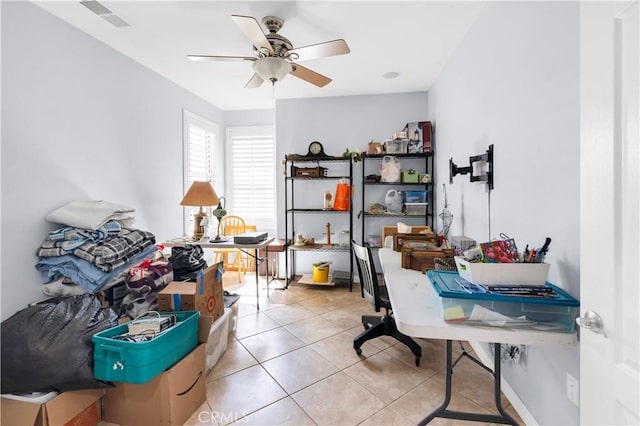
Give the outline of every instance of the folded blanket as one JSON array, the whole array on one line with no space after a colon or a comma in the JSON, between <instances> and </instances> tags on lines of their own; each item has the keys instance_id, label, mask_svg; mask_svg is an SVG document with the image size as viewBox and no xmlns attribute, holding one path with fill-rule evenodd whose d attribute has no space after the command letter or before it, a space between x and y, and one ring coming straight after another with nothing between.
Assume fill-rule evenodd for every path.
<instances>
[{"instance_id":1,"label":"folded blanket","mask_svg":"<svg viewBox=\"0 0 640 426\"><path fill-rule=\"evenodd\" d=\"M48 239L43 242L37 254L41 258L47 258L72 254L94 265L101 270L105 272L109 272L119 267L128 262L133 257L149 246L155 244L155 236L151 233L145 231L134 229L122 229L119 235L108 236L103 240L97 242L87 241L79 247L67 252L64 246L65 241L53 241Z\"/></svg>"},{"instance_id":2,"label":"folded blanket","mask_svg":"<svg viewBox=\"0 0 640 426\"><path fill-rule=\"evenodd\" d=\"M90 241L95 243L108 237L111 236L120 234L122 227L119 222L111 221L95 230L85 229L87 228L68 227L62 228L49 232L48 238L53 241L61 241L61 248L66 251L70 251L83 245L85 242Z\"/></svg>"},{"instance_id":3,"label":"folded blanket","mask_svg":"<svg viewBox=\"0 0 640 426\"><path fill-rule=\"evenodd\" d=\"M130 221L134 219L134 215L135 209L128 206L100 200L83 200L81 201L73 201L51 212L46 216L46 220L52 222L80 228L93 229L97 229L110 220L118 220Z\"/></svg>"},{"instance_id":4,"label":"folded blanket","mask_svg":"<svg viewBox=\"0 0 640 426\"><path fill-rule=\"evenodd\" d=\"M66 296L71 296L82 295L87 293L81 286L71 281L71 279L67 277L59 277L59 278L51 282L42 285L42 289L44 294L51 297ZM105 291L125 281L127 274L128 268L125 268L125 270L104 284L98 291Z\"/></svg>"},{"instance_id":5,"label":"folded blanket","mask_svg":"<svg viewBox=\"0 0 640 426\"><path fill-rule=\"evenodd\" d=\"M130 267L140 262L146 258L154 255L157 250L157 246L151 245L133 257L126 263L110 272L104 272L85 260L73 255L68 255L48 257L41 258L36 265L36 269L43 272L43 283L49 283L61 277L68 277L74 282L81 286L84 291L88 293L93 293L101 289L107 282L120 276L125 277Z\"/></svg>"}]
</instances>

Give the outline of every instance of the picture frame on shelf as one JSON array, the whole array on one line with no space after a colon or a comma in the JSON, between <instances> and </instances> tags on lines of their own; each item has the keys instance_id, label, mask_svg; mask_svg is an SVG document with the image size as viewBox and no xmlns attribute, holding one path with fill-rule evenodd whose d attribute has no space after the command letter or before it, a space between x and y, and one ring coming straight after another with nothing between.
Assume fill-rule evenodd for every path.
<instances>
[{"instance_id":1,"label":"picture frame on shelf","mask_svg":"<svg viewBox=\"0 0 640 426\"><path fill-rule=\"evenodd\" d=\"M406 124L404 129L409 139L409 144L408 153L431 153L433 148L432 141L432 123L429 121L421 121L417 122L411 122Z\"/></svg>"},{"instance_id":2,"label":"picture frame on shelf","mask_svg":"<svg viewBox=\"0 0 640 426\"><path fill-rule=\"evenodd\" d=\"M410 139L407 146L407 153L423 153L423 145L422 141L418 140Z\"/></svg>"}]
</instances>

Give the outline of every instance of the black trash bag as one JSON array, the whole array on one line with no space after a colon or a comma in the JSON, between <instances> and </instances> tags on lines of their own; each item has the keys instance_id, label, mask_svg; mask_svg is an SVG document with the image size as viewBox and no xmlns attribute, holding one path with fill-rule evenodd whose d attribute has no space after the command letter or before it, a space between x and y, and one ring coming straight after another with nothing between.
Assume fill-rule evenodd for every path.
<instances>
[{"instance_id":1,"label":"black trash bag","mask_svg":"<svg viewBox=\"0 0 640 426\"><path fill-rule=\"evenodd\" d=\"M172 247L171 251L171 255L169 259L173 268L174 280L179 281L196 281L197 276L199 271L208 267L204 259L204 255L202 247L198 245L187 245L183 247Z\"/></svg>"},{"instance_id":2,"label":"black trash bag","mask_svg":"<svg viewBox=\"0 0 640 426\"><path fill-rule=\"evenodd\" d=\"M94 378L93 367L94 344L91 340L92 335L106 329L117 325L117 315L112 308L103 308L97 296L93 294L54 298L23 309L1 323L1 393L12 393L64 391L105 387L112 384Z\"/></svg>"}]
</instances>

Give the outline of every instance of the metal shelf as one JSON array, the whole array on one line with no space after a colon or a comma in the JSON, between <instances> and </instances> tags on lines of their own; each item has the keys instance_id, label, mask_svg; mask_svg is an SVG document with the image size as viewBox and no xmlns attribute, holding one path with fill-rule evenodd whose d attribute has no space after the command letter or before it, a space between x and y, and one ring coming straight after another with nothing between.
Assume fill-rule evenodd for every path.
<instances>
[{"instance_id":1,"label":"metal shelf","mask_svg":"<svg viewBox=\"0 0 640 426\"><path fill-rule=\"evenodd\" d=\"M348 176L335 176L313 177L302 177L288 176L287 175L286 180L292 180L290 181L299 180L311 181L318 180L333 180L346 179L350 179L350 177Z\"/></svg>"},{"instance_id":2,"label":"metal shelf","mask_svg":"<svg viewBox=\"0 0 640 426\"><path fill-rule=\"evenodd\" d=\"M313 209L306 209L294 208L292 209L288 209L287 212L292 213L290 212L299 213L320 213L324 214L341 213L350 213L350 211L348 210L335 210Z\"/></svg>"},{"instance_id":3,"label":"metal shelf","mask_svg":"<svg viewBox=\"0 0 640 426\"><path fill-rule=\"evenodd\" d=\"M319 162L326 161L324 162L346 161L351 161L351 157L336 156L314 157L307 157L302 155L294 154L290 154L285 156L285 161L290 162Z\"/></svg>"},{"instance_id":4,"label":"metal shelf","mask_svg":"<svg viewBox=\"0 0 640 426\"><path fill-rule=\"evenodd\" d=\"M284 193L285 213L285 235L291 241L295 241L296 233L300 232L304 235L305 226L312 222L317 222L319 219L300 219L296 217L300 214L307 215L333 215L336 221L343 222L344 215L348 215L349 229L349 234L353 239L353 198L350 199L349 210L339 210L316 208L296 208L297 194L304 194L306 189L319 187L316 185L311 185L305 188L305 184L317 181L338 181L344 178L353 184L353 164L351 156L344 157L340 156L315 157L313 158L296 154L285 155L283 165L286 172ZM354 262L351 253L351 245L341 246L337 244L319 244L311 246L297 246L290 244L285 247L286 254L285 261L286 288L297 274L296 267L296 254L302 252L322 252L349 253L349 290L352 291L353 281ZM343 174L339 176L320 176L316 177L304 176L291 176L294 172L294 163L316 164L320 168L320 174ZM333 164L321 168L320 164L328 162ZM335 216L336 214L342 216L338 220ZM313 204L307 200L304 204ZM340 255L341 259L345 255Z\"/></svg>"},{"instance_id":5,"label":"metal shelf","mask_svg":"<svg viewBox=\"0 0 640 426\"><path fill-rule=\"evenodd\" d=\"M363 214L364 216L373 217L407 217L411 218L413 217L417 218L426 217L430 217L433 215L429 213L425 214L417 214L395 213L381 213L377 214L364 212Z\"/></svg>"},{"instance_id":6,"label":"metal shelf","mask_svg":"<svg viewBox=\"0 0 640 426\"><path fill-rule=\"evenodd\" d=\"M393 182L364 182L365 187L366 186L383 185L404 186L412 186L429 187L433 187L432 183L415 183Z\"/></svg>"},{"instance_id":7,"label":"metal shelf","mask_svg":"<svg viewBox=\"0 0 640 426\"><path fill-rule=\"evenodd\" d=\"M388 153L380 154L363 154L361 159L381 159L387 156L393 156L399 158L428 158L433 156L433 151L428 153L400 153L392 154Z\"/></svg>"},{"instance_id":8,"label":"metal shelf","mask_svg":"<svg viewBox=\"0 0 640 426\"><path fill-rule=\"evenodd\" d=\"M351 249L349 245L342 246L338 244L333 244L329 245L325 244L314 244L316 245L302 246L289 245L288 250L299 251L323 251L328 252L326 251L332 252L330 251L337 252L349 252Z\"/></svg>"},{"instance_id":9,"label":"metal shelf","mask_svg":"<svg viewBox=\"0 0 640 426\"><path fill-rule=\"evenodd\" d=\"M434 152L423 153L383 154L365 155L362 156L362 196L361 213L357 214L359 219L362 215L361 242L366 245L365 235L369 233L367 226L367 220L375 218L388 219L388 218L417 219L433 229L434 217L435 194L433 182L435 178L434 159ZM422 188L428 193L428 201L425 214L387 213L368 213L366 205L374 200L367 199L367 194L375 194L377 197L384 187L389 188L405 188L401 191L407 190L407 188ZM412 167L420 161L419 173L427 173L431 175L431 182L427 183L421 182L366 182L366 176L374 170L370 163L367 171L366 165L370 162L375 162L380 163L388 154L399 159L414 160L414 162L410 163ZM410 223L417 224L416 220ZM377 190L373 188L377 186Z\"/></svg>"}]
</instances>

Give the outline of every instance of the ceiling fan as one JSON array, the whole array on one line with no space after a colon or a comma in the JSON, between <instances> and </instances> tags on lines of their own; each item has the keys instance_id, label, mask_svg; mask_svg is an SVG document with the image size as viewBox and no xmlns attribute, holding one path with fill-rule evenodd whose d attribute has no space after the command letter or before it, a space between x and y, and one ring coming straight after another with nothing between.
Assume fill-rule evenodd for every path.
<instances>
[{"instance_id":1,"label":"ceiling fan","mask_svg":"<svg viewBox=\"0 0 640 426\"><path fill-rule=\"evenodd\" d=\"M255 73L247 83L244 88L257 88L266 80L270 80L272 84L283 79L289 73L301 79L322 88L332 81L330 78L302 66L295 62L350 53L349 47L343 39L339 39L297 48L286 38L278 33L284 23L283 19L273 16L266 16L261 20L270 33L265 34L256 19L250 16L232 15L232 18L241 30L254 46L254 57L234 56L188 55L188 58L194 61L253 61L252 67Z\"/></svg>"}]
</instances>

